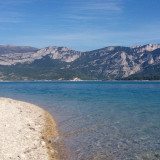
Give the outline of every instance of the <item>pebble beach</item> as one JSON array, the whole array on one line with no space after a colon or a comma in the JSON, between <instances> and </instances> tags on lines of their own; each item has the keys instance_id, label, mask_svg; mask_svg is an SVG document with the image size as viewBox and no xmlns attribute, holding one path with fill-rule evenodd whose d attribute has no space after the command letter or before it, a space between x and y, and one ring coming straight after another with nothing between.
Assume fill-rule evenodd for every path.
<instances>
[{"instance_id":1,"label":"pebble beach","mask_svg":"<svg viewBox=\"0 0 160 160\"><path fill-rule=\"evenodd\" d=\"M57 160L58 153L57 150L52 147L52 143L54 143L54 139L58 136L58 132L56 129L56 124L49 113L46 111L35 105L7 98L0 98L0 134L1 132L0 141L0 159L3 160Z\"/></svg>"}]
</instances>

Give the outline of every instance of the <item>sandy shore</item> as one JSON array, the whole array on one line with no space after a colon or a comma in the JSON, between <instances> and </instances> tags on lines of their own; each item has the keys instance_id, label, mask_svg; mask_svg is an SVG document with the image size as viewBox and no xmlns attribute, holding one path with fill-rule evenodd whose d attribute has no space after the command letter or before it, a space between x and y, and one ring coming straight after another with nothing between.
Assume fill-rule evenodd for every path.
<instances>
[{"instance_id":1,"label":"sandy shore","mask_svg":"<svg viewBox=\"0 0 160 160\"><path fill-rule=\"evenodd\" d=\"M56 125L49 113L37 106L27 103L6 98L0 98L0 159L3 160L57 160L57 158L56 158L58 154L56 150L51 147L54 138L58 136L58 133L56 129Z\"/></svg>"}]
</instances>

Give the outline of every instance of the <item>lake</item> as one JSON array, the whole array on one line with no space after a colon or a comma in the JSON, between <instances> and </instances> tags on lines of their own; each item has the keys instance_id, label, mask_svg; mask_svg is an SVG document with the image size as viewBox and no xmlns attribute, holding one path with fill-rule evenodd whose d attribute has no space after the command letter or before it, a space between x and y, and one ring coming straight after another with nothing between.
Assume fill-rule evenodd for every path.
<instances>
[{"instance_id":1,"label":"lake","mask_svg":"<svg viewBox=\"0 0 160 160\"><path fill-rule=\"evenodd\" d=\"M66 159L71 160L154 160L160 160L160 82L129 82L125 81L105 82L86 81L82 82L67 82L0 82L0 97L7 97L32 103L38 105L47 110L52 114L57 124L58 129L60 133L60 139L70 153L70 157Z\"/></svg>"}]
</instances>

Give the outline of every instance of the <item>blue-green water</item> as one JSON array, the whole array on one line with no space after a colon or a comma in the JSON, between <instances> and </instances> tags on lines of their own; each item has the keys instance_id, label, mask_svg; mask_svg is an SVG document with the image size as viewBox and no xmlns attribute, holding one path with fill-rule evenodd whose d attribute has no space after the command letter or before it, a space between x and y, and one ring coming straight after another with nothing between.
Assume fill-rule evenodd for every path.
<instances>
[{"instance_id":1,"label":"blue-green water","mask_svg":"<svg viewBox=\"0 0 160 160\"><path fill-rule=\"evenodd\" d=\"M8 97L32 103L40 106L48 110L54 117L57 123L61 135L60 136L63 141L72 154L69 160L145 160L160 160L160 82L0 82L0 97Z\"/></svg>"}]
</instances>

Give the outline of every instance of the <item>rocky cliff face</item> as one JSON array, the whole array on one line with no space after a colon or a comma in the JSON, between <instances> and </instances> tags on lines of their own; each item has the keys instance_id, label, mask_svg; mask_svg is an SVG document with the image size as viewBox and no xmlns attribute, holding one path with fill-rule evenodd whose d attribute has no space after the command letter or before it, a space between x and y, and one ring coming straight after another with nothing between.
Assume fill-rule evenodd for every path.
<instances>
[{"instance_id":1,"label":"rocky cliff face","mask_svg":"<svg viewBox=\"0 0 160 160\"><path fill-rule=\"evenodd\" d=\"M160 44L146 44L148 45L143 45L133 46L130 48L134 49L135 52L142 53L145 51L152 51L157 49L160 48Z\"/></svg>"},{"instance_id":2,"label":"rocky cliff face","mask_svg":"<svg viewBox=\"0 0 160 160\"><path fill-rule=\"evenodd\" d=\"M71 62L78 58L81 54L81 52L72 50L65 47L48 47L41 49L37 49L32 47L28 47L8 46L0 46L0 65L14 65L18 63L31 63L38 59L42 59L43 57L48 55L51 59L58 59L62 61L69 62Z\"/></svg>"},{"instance_id":3,"label":"rocky cliff face","mask_svg":"<svg viewBox=\"0 0 160 160\"><path fill-rule=\"evenodd\" d=\"M64 47L58 47L52 46L40 49L35 48L31 47L15 46L5 45L7 46L0 46L0 63L1 67L4 66L10 67L17 66L19 63L22 66L26 64L30 64L34 68L35 64L42 68L47 65L47 67L55 67L57 66L56 70L67 70L67 73L74 72L78 72L83 74L91 78L96 79L114 79L127 77L136 73L144 71L149 66L160 65L160 44L148 44L146 45L141 45L132 47L112 46L92 51L83 52L77 51ZM59 78L65 79L63 76ZM1 72L2 76L4 74Z\"/></svg>"},{"instance_id":4,"label":"rocky cliff face","mask_svg":"<svg viewBox=\"0 0 160 160\"><path fill-rule=\"evenodd\" d=\"M53 46L45 48L44 48L40 50L37 53L37 57L38 55L42 57L41 58L44 56L48 55L51 59L58 59L62 61L69 62L71 62L80 57L81 53L81 52L70 49L66 47L58 47Z\"/></svg>"},{"instance_id":5,"label":"rocky cliff face","mask_svg":"<svg viewBox=\"0 0 160 160\"><path fill-rule=\"evenodd\" d=\"M103 78L113 79L118 78L128 77L128 76L136 73L141 71L148 65L153 65L159 63L160 63L160 53L158 50L155 54L154 50L155 52L159 47L160 49L160 45L154 45L148 44L148 45L133 47L120 47L122 46L114 47L109 47L97 50L84 53L82 55L79 59L75 60L74 65L75 63L74 68L76 69L80 69L86 71L88 68L88 71L93 73L94 74Z\"/></svg>"}]
</instances>

